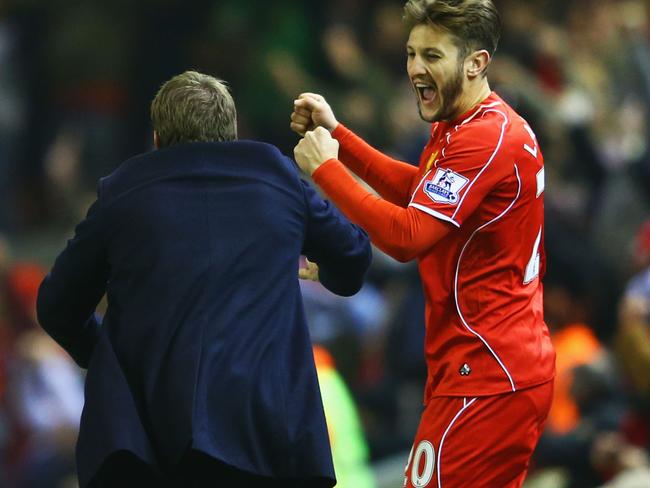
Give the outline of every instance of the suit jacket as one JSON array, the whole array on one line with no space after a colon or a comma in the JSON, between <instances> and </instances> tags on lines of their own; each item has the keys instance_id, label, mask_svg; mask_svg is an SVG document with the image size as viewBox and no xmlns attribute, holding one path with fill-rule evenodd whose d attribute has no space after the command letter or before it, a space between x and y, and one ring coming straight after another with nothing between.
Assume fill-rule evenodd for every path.
<instances>
[{"instance_id":1,"label":"suit jacket","mask_svg":"<svg viewBox=\"0 0 650 488\"><path fill-rule=\"evenodd\" d=\"M129 450L163 473L170 471L190 446L240 469L270 477L316 477L334 480L329 442L297 275L300 254L319 264L321 282L336 294L349 295L357 292L372 257L368 237L300 179L295 164L270 145L249 141L186 144L142 154L125 162L109 176L100 180L97 198L40 287L37 308L40 324L87 371L84 408L77 447L77 461L81 487L87 484L110 452ZM100 326L93 312L105 292L108 306Z\"/></svg>"}]
</instances>

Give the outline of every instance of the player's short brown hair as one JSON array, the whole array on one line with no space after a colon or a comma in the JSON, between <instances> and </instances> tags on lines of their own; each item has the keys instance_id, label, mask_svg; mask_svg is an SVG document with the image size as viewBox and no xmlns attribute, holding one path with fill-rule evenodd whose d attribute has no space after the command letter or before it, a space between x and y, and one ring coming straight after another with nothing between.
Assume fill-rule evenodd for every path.
<instances>
[{"instance_id":1,"label":"player's short brown hair","mask_svg":"<svg viewBox=\"0 0 650 488\"><path fill-rule=\"evenodd\" d=\"M151 119L153 127L158 135L160 148L181 143L231 141L237 139L236 116L236 108L225 82L195 71L186 71L163 84L151 104Z\"/></svg>"},{"instance_id":2,"label":"player's short brown hair","mask_svg":"<svg viewBox=\"0 0 650 488\"><path fill-rule=\"evenodd\" d=\"M447 31L456 37L458 41L459 55L463 58L473 51L485 49L492 56L496 50L500 36L501 28L501 18L492 0L408 0L404 7L404 20L409 29L421 24L432 24Z\"/></svg>"}]
</instances>

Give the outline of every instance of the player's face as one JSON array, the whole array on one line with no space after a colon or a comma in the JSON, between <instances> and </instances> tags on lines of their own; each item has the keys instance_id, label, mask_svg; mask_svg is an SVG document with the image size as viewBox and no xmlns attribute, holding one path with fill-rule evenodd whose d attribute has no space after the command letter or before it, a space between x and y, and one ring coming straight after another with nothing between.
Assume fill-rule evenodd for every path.
<instances>
[{"instance_id":1,"label":"player's face","mask_svg":"<svg viewBox=\"0 0 650 488\"><path fill-rule=\"evenodd\" d=\"M458 115L459 101L464 85L464 60L459 59L459 48L455 45L453 35L435 26L420 23L411 30L407 44L407 71L418 100L418 107L421 118L428 122L452 119Z\"/></svg>"}]
</instances>

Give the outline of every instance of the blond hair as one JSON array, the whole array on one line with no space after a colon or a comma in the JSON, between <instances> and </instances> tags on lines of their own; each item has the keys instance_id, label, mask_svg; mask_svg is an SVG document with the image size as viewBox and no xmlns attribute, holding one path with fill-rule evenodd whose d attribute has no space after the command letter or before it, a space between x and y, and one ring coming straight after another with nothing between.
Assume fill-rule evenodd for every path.
<instances>
[{"instance_id":1,"label":"blond hair","mask_svg":"<svg viewBox=\"0 0 650 488\"><path fill-rule=\"evenodd\" d=\"M163 84L151 104L151 119L153 127L158 135L160 148L182 143L230 141L237 139L236 116L235 104L225 83L213 77L194 71L186 71Z\"/></svg>"}]
</instances>

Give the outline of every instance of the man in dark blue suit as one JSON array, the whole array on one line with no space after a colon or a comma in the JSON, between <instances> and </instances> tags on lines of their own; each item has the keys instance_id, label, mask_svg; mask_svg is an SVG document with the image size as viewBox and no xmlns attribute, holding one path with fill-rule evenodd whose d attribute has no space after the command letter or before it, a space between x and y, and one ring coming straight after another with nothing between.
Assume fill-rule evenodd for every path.
<instances>
[{"instance_id":1,"label":"man in dark blue suit","mask_svg":"<svg viewBox=\"0 0 650 488\"><path fill-rule=\"evenodd\" d=\"M327 431L297 277L300 254L318 264L320 281L335 294L350 295L358 291L371 258L368 237L299 178L296 165L269 144L237 140L235 105L223 82L195 72L186 72L165 83L151 105L156 150L130 159L109 176L100 180L97 199L40 287L37 312L41 325L87 371L86 398L77 447L80 486L245 486L330 487L335 483ZM100 326L93 311L105 293L109 305Z\"/></svg>"}]
</instances>

